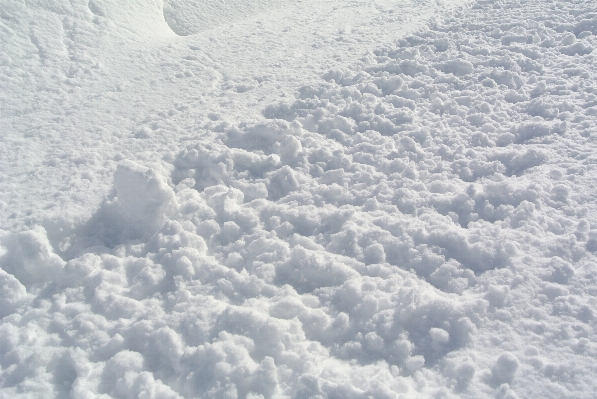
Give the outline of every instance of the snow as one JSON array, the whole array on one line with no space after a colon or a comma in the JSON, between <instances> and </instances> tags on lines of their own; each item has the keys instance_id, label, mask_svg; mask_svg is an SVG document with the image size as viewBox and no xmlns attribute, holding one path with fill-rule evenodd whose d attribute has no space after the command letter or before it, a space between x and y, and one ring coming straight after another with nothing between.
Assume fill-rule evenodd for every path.
<instances>
[{"instance_id":1,"label":"snow","mask_svg":"<svg viewBox=\"0 0 597 399\"><path fill-rule=\"evenodd\" d=\"M111 0L36 2L11 0L0 3L0 171L0 396L76 398L478 398L592 398L596 387L597 229L595 139L597 132L597 7L591 2L480 0L475 2L395 1L291 1L213 2L173 1L116 2Z\"/></svg>"}]
</instances>

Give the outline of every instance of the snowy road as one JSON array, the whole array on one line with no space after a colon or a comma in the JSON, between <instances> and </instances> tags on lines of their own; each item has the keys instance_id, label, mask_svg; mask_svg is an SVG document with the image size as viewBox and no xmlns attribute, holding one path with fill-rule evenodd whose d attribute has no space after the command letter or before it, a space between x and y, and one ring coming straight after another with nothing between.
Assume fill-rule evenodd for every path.
<instances>
[{"instance_id":1,"label":"snowy road","mask_svg":"<svg viewBox=\"0 0 597 399\"><path fill-rule=\"evenodd\" d=\"M455 3L374 1L239 2L234 11L224 2L128 2L99 1L25 4L14 0L0 4L1 52L0 247L0 396L76 398L593 398L597 388L597 145L597 8L593 1L477 1L458 11Z\"/></svg>"}]
</instances>

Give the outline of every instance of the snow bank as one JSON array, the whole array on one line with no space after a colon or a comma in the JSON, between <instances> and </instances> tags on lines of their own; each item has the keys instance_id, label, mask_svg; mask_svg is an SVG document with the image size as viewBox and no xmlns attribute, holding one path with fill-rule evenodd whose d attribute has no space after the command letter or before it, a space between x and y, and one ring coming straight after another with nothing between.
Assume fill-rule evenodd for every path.
<instances>
[{"instance_id":1,"label":"snow bank","mask_svg":"<svg viewBox=\"0 0 597 399\"><path fill-rule=\"evenodd\" d=\"M0 235L0 370L3 395L14 397L37 396L71 397L238 398L561 397L590 398L594 392L597 252L594 139L597 126L595 66L595 14L587 10L591 3L482 2L459 18L438 24L367 56L353 68L330 70L319 84L302 87L295 100L266 107L265 120L234 124L216 118L205 126L209 133L193 138L184 150L170 157L171 174L123 161L114 174L113 193L73 236L71 249L63 250L40 227Z\"/></svg>"},{"instance_id":2,"label":"snow bank","mask_svg":"<svg viewBox=\"0 0 597 399\"><path fill-rule=\"evenodd\" d=\"M221 25L226 24L253 16L284 6L284 2L277 0L268 0L236 1L233 3L221 0L211 1L165 0L163 8L164 18L172 30L177 34L183 36L195 34Z\"/></svg>"}]
</instances>

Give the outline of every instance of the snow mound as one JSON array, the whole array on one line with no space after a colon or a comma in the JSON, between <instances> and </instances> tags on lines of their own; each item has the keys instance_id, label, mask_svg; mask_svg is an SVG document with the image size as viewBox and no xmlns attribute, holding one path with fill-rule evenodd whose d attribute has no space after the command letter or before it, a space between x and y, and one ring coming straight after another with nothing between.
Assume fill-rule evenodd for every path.
<instances>
[{"instance_id":1,"label":"snow mound","mask_svg":"<svg viewBox=\"0 0 597 399\"><path fill-rule=\"evenodd\" d=\"M88 10L94 17L95 23L100 24L107 20L124 30L132 32L145 37L152 37L169 36L173 34L165 20L163 11L164 7L163 0L138 0L123 2L115 0L89 0L87 3ZM80 6L86 2L68 2L62 1L60 9L63 12L72 8L76 16L79 11Z\"/></svg>"},{"instance_id":2,"label":"snow mound","mask_svg":"<svg viewBox=\"0 0 597 399\"><path fill-rule=\"evenodd\" d=\"M284 6L284 2L277 0L247 0L231 2L222 0L165 0L163 14L166 21L170 27L177 35L186 36L199 33L221 25L229 24L239 20L244 20L265 12Z\"/></svg>"}]
</instances>

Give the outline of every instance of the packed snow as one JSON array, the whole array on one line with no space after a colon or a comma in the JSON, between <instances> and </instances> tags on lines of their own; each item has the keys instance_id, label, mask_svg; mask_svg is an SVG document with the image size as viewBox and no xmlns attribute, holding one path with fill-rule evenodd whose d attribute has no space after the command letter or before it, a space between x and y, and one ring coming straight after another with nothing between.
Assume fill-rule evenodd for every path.
<instances>
[{"instance_id":1,"label":"packed snow","mask_svg":"<svg viewBox=\"0 0 597 399\"><path fill-rule=\"evenodd\" d=\"M509 0L445 1L210 1L162 0L119 2L112 0L33 1L3 0L0 11L0 397L31 398L594 398L597 387L597 55L597 5L592 1Z\"/></svg>"}]
</instances>

